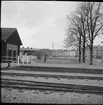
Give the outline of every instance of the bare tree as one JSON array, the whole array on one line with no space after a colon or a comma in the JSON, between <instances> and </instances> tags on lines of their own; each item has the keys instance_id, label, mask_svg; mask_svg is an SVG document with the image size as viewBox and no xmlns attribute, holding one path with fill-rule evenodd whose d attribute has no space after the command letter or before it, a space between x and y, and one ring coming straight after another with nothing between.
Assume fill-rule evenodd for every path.
<instances>
[{"instance_id":1,"label":"bare tree","mask_svg":"<svg viewBox=\"0 0 103 105\"><path fill-rule=\"evenodd\" d=\"M80 5L76 11L76 16L75 14L76 19L80 20L79 21L78 26L79 24L82 32L81 33L83 40L83 62L85 62L85 46L86 42L88 46L89 46L90 52L90 63L92 66L93 62L93 46L94 40L96 37L96 36L100 35L103 31L103 4L100 2L84 2L86 3L81 3Z\"/></svg>"},{"instance_id":2,"label":"bare tree","mask_svg":"<svg viewBox=\"0 0 103 105\"><path fill-rule=\"evenodd\" d=\"M90 51L90 65L94 64L93 63L93 47L94 39L103 32L103 4L100 2L88 2L86 3L85 4L85 11L86 21L88 32L88 44Z\"/></svg>"},{"instance_id":3,"label":"bare tree","mask_svg":"<svg viewBox=\"0 0 103 105\"><path fill-rule=\"evenodd\" d=\"M86 48L85 48L87 45L87 39L86 41L87 37L87 27L86 18L85 11L86 13L85 7L85 3L80 3L80 6L79 4L76 10L73 15L75 16L72 16L76 19L74 20L77 20L77 24L76 25L78 26L81 33L82 41L82 60L84 64L85 62L85 52Z\"/></svg>"},{"instance_id":4,"label":"bare tree","mask_svg":"<svg viewBox=\"0 0 103 105\"><path fill-rule=\"evenodd\" d=\"M83 2L85 3L80 3L80 4L74 13L71 19L69 18L68 18L71 23L69 24L72 24L72 30L73 34L72 35L74 34L76 35L77 38L79 35L79 39L78 41L78 37L74 42L79 42L76 44L79 44L79 52L81 56L81 51L80 49L82 48L83 55L82 59L83 57L83 62L85 62L85 46L88 45L90 50L90 63L92 66L93 62L93 47L94 39L102 33L103 33L103 4L100 2ZM77 34L75 34L76 31L77 32L79 33ZM80 46L83 45L82 47ZM71 42L73 43L73 41Z\"/></svg>"},{"instance_id":5,"label":"bare tree","mask_svg":"<svg viewBox=\"0 0 103 105\"><path fill-rule=\"evenodd\" d=\"M79 62L81 62L81 43L82 45L81 38L81 29L79 25L78 24L78 20L74 19L76 18L70 17L72 18L68 17L68 19L70 22L69 28L68 28L67 32L67 36L65 40L65 43L66 47L75 46L78 50L79 48Z\"/></svg>"}]
</instances>

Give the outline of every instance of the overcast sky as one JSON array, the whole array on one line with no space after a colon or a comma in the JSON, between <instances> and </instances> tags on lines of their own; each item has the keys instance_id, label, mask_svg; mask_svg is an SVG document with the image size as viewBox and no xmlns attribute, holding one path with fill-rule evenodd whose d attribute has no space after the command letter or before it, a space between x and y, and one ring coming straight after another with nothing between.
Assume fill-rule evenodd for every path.
<instances>
[{"instance_id":1,"label":"overcast sky","mask_svg":"<svg viewBox=\"0 0 103 105\"><path fill-rule=\"evenodd\" d=\"M65 37L65 31L67 27L67 18L66 20L67 15L71 15L71 11L72 13L76 8L76 7L79 2L75 2L51 1L2 1L1 8L1 27L8 27L17 28L19 34L22 41L24 47L43 48L52 48L52 42L54 42L54 49L59 49L63 48L63 41ZM98 37L94 44L99 44L101 39L99 38Z\"/></svg>"}]
</instances>

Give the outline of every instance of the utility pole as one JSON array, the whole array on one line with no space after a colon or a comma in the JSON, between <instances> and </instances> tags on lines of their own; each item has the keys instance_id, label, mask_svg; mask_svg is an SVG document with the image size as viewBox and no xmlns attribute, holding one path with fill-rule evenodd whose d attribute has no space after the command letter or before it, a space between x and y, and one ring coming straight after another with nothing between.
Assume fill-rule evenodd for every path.
<instances>
[{"instance_id":1,"label":"utility pole","mask_svg":"<svg viewBox=\"0 0 103 105\"><path fill-rule=\"evenodd\" d=\"M52 42L52 48L54 51L54 42Z\"/></svg>"},{"instance_id":2,"label":"utility pole","mask_svg":"<svg viewBox=\"0 0 103 105\"><path fill-rule=\"evenodd\" d=\"M54 52L55 54L54 49L54 42L52 42L52 47L53 55L55 55Z\"/></svg>"}]
</instances>

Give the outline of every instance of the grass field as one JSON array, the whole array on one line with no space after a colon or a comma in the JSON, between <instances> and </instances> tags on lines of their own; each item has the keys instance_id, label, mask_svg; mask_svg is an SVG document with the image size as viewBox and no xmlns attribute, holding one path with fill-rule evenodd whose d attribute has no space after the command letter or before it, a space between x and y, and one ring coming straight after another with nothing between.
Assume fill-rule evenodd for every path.
<instances>
[{"instance_id":1,"label":"grass field","mask_svg":"<svg viewBox=\"0 0 103 105\"><path fill-rule=\"evenodd\" d=\"M31 62L31 66L32 65L36 66L34 65L44 66L50 66L50 67L54 66L58 66L62 67L60 66L68 67L66 66L75 67L80 67L84 68L85 66L85 69L88 65L88 67L91 66L89 67L103 68L103 65L102 67L103 63L103 62L100 61L102 60L94 59L93 64L94 65L89 65L89 61L90 60L86 59L86 63L80 63L78 62L78 58L72 57L55 57L47 58L46 62L44 63L43 59L41 60L39 60L35 57L34 57ZM7 67L7 63L1 63L1 66L2 68ZM9 65L13 66L18 65L16 63L12 63Z\"/></svg>"},{"instance_id":2,"label":"grass field","mask_svg":"<svg viewBox=\"0 0 103 105\"><path fill-rule=\"evenodd\" d=\"M46 63L48 63L48 64L81 64L78 62L78 58L75 57L52 57L52 58L47 58ZM100 64L101 66L102 62L101 62L101 59L99 60L98 59L93 59L93 64L95 65L95 64L98 64L99 65ZM36 58L33 59L33 61L38 62L38 63L44 63L43 59L42 60L37 60ZM89 64L89 59L86 59L86 64ZM81 63L82 64L82 63Z\"/></svg>"}]
</instances>

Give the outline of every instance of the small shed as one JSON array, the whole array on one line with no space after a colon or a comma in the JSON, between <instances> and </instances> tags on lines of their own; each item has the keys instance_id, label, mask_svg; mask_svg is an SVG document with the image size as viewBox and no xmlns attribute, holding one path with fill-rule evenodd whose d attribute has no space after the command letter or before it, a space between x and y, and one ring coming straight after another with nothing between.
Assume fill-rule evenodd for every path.
<instances>
[{"instance_id":1,"label":"small shed","mask_svg":"<svg viewBox=\"0 0 103 105\"><path fill-rule=\"evenodd\" d=\"M22 44L20 37L16 28L1 28L1 60L13 60L11 61L16 60L17 60L17 56L19 55L20 51L20 47Z\"/></svg>"}]
</instances>

